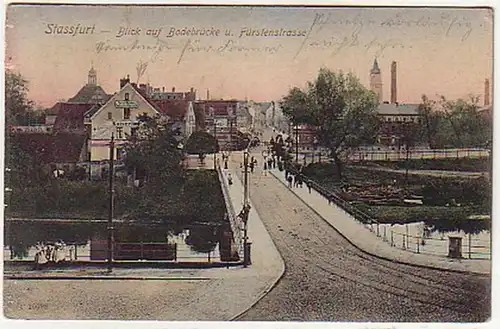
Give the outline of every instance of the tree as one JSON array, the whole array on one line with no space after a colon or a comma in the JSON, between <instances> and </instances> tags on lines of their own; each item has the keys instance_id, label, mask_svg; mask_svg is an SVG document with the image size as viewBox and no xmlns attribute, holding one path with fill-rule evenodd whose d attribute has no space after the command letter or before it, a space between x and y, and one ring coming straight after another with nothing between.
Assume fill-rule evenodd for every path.
<instances>
[{"instance_id":1,"label":"tree","mask_svg":"<svg viewBox=\"0 0 500 329\"><path fill-rule=\"evenodd\" d=\"M466 147L484 147L492 138L492 124L487 117L480 112L480 108L478 104L479 98L471 96L468 100L460 99L453 101L446 100L445 96L441 96L440 102L431 101L423 94L419 112L422 117L427 142L431 148L436 148L455 147L459 148ZM440 109L435 108L440 107Z\"/></svg>"},{"instance_id":2,"label":"tree","mask_svg":"<svg viewBox=\"0 0 500 329\"><path fill-rule=\"evenodd\" d=\"M7 125L25 125L29 121L29 117L32 112L33 107L33 103L27 96L29 90L28 86L28 82L21 74L6 70L5 75L5 112Z\"/></svg>"},{"instance_id":3,"label":"tree","mask_svg":"<svg viewBox=\"0 0 500 329\"><path fill-rule=\"evenodd\" d=\"M198 154L201 160L205 154L217 153L219 150L219 146L217 140L210 134L206 132L202 131L193 132L188 139L184 148L184 151L189 154Z\"/></svg>"},{"instance_id":4,"label":"tree","mask_svg":"<svg viewBox=\"0 0 500 329\"><path fill-rule=\"evenodd\" d=\"M354 75L333 72L328 69L321 68L315 81L308 83L307 89L303 91L298 88L291 89L288 95L283 98L281 105L285 114L296 124L312 124L315 128L318 142L329 150L337 168L338 179L342 178L343 165L350 151L366 143L372 143L377 136L379 124L377 113L378 102L374 93L366 89Z\"/></svg>"},{"instance_id":5,"label":"tree","mask_svg":"<svg viewBox=\"0 0 500 329\"><path fill-rule=\"evenodd\" d=\"M129 171L133 170L145 173L145 179L148 185L162 193L167 186L175 186L183 176L183 170L181 162L183 157L179 142L175 131L173 131L167 121L160 117L151 117L143 115L138 118L139 124L135 136L129 136L124 148L125 154L125 164Z\"/></svg>"}]
</instances>

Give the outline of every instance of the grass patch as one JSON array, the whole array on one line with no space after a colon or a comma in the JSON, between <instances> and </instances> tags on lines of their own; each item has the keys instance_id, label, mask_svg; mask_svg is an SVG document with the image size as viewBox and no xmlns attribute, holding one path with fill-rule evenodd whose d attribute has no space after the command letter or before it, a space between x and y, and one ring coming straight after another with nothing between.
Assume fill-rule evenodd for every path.
<instances>
[{"instance_id":1,"label":"grass patch","mask_svg":"<svg viewBox=\"0 0 500 329\"><path fill-rule=\"evenodd\" d=\"M333 164L319 164L315 163L304 169L305 174L328 190L338 193L345 199L352 201L357 208L383 223L406 223L422 221L440 231L453 231L460 228L468 232L477 232L489 227L491 221L471 221L467 219L470 215L485 214L491 214L491 196L492 190L490 181L483 178L474 179L455 177L447 177L409 176L405 185L405 174L376 171L359 168L345 167L343 181L338 181ZM388 205L369 205L367 199L387 200L396 198L396 203L403 203L403 199L415 196L421 196L424 204L420 206ZM401 193L394 193L400 189Z\"/></svg>"}]
</instances>

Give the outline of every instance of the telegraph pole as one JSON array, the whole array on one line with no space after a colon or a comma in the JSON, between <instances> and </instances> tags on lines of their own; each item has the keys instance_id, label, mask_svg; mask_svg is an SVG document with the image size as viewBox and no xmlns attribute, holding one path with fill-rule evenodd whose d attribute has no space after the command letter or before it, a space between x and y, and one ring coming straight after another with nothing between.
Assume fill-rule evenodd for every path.
<instances>
[{"instance_id":1,"label":"telegraph pole","mask_svg":"<svg viewBox=\"0 0 500 329\"><path fill-rule=\"evenodd\" d=\"M114 229L113 225L114 207L114 150L115 146L114 139L114 132L112 132L111 135L110 147L109 152L110 152L109 167L109 201L108 224L107 228L108 232L108 257L107 255L108 263L108 272L111 273L113 268L113 251Z\"/></svg>"},{"instance_id":2,"label":"telegraph pole","mask_svg":"<svg viewBox=\"0 0 500 329\"><path fill-rule=\"evenodd\" d=\"M296 163L298 163L298 140L299 140L298 136L299 134L298 129L298 125L296 125L295 128L295 136L296 136L295 140L296 156Z\"/></svg>"},{"instance_id":3,"label":"telegraph pole","mask_svg":"<svg viewBox=\"0 0 500 329\"><path fill-rule=\"evenodd\" d=\"M217 136L217 124L215 118L215 113L214 116L214 138L218 145ZM216 169L217 153L216 151L214 154L214 170Z\"/></svg>"}]
</instances>

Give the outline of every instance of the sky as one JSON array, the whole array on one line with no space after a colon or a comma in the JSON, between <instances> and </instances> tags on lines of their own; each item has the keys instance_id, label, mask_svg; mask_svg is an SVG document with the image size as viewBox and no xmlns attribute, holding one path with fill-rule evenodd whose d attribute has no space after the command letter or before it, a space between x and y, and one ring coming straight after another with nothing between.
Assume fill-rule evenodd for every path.
<instances>
[{"instance_id":1,"label":"sky","mask_svg":"<svg viewBox=\"0 0 500 329\"><path fill-rule=\"evenodd\" d=\"M449 99L465 97L470 94L484 96L484 79L492 79L493 61L493 26L492 11L485 9L412 8L215 7L104 6L10 5L7 10L6 31L6 67L23 75L30 83L29 97L41 106L50 107L57 101L71 98L87 81L88 71L92 65L97 72L98 82L108 94L119 90L119 79L128 74L133 82L146 83L169 90L186 91L193 86L204 100L208 88L211 97L246 99L258 101L278 100L293 86L303 87L316 76L321 67L353 73L368 87L370 70L376 57L382 73L384 100L390 100L390 69L392 61L396 61L398 69L398 102L403 103L418 103L423 93L432 98L442 94ZM185 35L186 30L190 32L203 31L203 35Z\"/></svg>"}]
</instances>

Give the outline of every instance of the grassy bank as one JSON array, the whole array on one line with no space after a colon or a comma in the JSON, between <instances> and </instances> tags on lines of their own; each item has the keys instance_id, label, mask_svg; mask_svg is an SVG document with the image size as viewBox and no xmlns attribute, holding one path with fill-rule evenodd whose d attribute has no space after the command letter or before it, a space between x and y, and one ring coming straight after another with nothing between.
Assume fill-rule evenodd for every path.
<instances>
[{"instance_id":1,"label":"grassy bank","mask_svg":"<svg viewBox=\"0 0 500 329\"><path fill-rule=\"evenodd\" d=\"M404 174L373 171L357 168L345 167L342 183L337 179L335 167L331 164L316 164L308 165L304 171L307 176L326 188L339 194L345 199L350 201L358 208L383 223L403 223L423 221L442 231L450 231L460 228L473 232L489 227L489 221L472 222L467 219L470 215L491 213L491 183L483 178L471 179L465 179L450 177L409 176L406 182ZM423 201L423 205L406 205L403 200L416 198Z\"/></svg>"},{"instance_id":2,"label":"grassy bank","mask_svg":"<svg viewBox=\"0 0 500 329\"><path fill-rule=\"evenodd\" d=\"M224 220L225 206L220 186L216 172L208 170L187 171L185 176L176 184L169 185L165 184L161 187L146 184L143 188L130 187L120 181L115 184L115 219L122 219L136 221L156 221L174 223L180 225L187 225L193 222L220 222ZM33 187L14 187L10 199L6 200L9 205L7 216L29 218L46 218L61 219L65 218L86 219L106 219L108 215L109 203L109 194L107 182L72 181L61 179L52 179L39 186Z\"/></svg>"}]
</instances>

